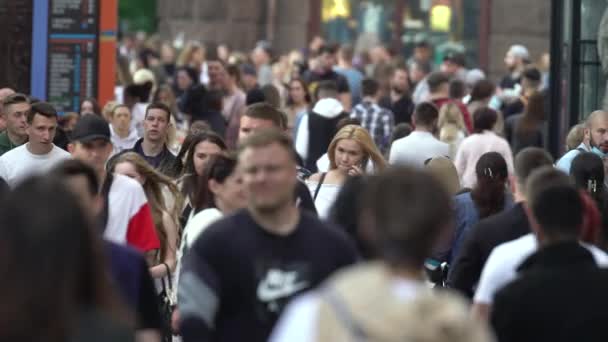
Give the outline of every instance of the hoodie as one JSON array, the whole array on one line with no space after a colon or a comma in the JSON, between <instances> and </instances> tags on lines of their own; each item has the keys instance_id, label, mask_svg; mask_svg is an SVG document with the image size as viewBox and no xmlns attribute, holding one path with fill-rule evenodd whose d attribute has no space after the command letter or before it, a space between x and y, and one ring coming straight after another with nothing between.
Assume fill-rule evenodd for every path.
<instances>
[{"instance_id":1,"label":"hoodie","mask_svg":"<svg viewBox=\"0 0 608 342\"><path fill-rule=\"evenodd\" d=\"M113 144L113 150L112 155L118 154L124 150L132 149L139 138L139 136L136 129L132 128L130 129L129 134L126 138L119 137L110 123L111 140Z\"/></svg>"},{"instance_id":2,"label":"hoodie","mask_svg":"<svg viewBox=\"0 0 608 342\"><path fill-rule=\"evenodd\" d=\"M296 150L302 158L304 162L304 167L314 172L317 171L316 162L321 156L327 152L330 143L337 132L337 123L342 119L348 117L348 113L344 112L344 108L338 100L331 98L327 98L318 101L311 111L303 117L296 137L295 144Z\"/></svg>"}]
</instances>

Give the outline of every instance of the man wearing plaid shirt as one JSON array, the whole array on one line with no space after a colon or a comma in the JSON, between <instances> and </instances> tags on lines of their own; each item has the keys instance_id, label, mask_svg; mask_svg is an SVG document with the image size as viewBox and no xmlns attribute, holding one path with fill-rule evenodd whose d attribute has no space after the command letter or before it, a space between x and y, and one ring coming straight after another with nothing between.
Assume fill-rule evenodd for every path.
<instances>
[{"instance_id":1,"label":"man wearing plaid shirt","mask_svg":"<svg viewBox=\"0 0 608 342\"><path fill-rule=\"evenodd\" d=\"M379 83L372 79L364 79L362 82L362 89L363 101L352 109L350 117L357 119L361 122L361 126L368 130L374 141L380 150L385 153L390 146L390 137L392 133L394 125L394 114L389 110L378 105L379 95Z\"/></svg>"}]
</instances>

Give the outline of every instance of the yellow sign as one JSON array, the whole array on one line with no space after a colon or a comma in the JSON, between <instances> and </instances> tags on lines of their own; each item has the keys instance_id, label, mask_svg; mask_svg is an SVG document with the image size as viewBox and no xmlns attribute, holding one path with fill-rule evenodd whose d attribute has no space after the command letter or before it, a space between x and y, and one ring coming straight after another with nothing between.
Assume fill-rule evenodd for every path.
<instances>
[{"instance_id":1,"label":"yellow sign","mask_svg":"<svg viewBox=\"0 0 608 342\"><path fill-rule=\"evenodd\" d=\"M450 31L452 14L452 11L450 7L446 5L436 5L431 9L430 16L430 23L432 31L448 32Z\"/></svg>"},{"instance_id":2,"label":"yellow sign","mask_svg":"<svg viewBox=\"0 0 608 342\"><path fill-rule=\"evenodd\" d=\"M350 0L323 0L322 5L322 21L327 22L333 19L340 18L350 18Z\"/></svg>"}]
</instances>

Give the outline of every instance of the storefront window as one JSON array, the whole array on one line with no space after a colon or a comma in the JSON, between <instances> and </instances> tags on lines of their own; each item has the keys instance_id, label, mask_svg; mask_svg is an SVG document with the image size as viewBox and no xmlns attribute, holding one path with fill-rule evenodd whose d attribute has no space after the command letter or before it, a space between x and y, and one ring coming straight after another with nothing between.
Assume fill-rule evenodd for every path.
<instances>
[{"instance_id":1,"label":"storefront window","mask_svg":"<svg viewBox=\"0 0 608 342\"><path fill-rule=\"evenodd\" d=\"M407 56L412 54L414 44L420 40L425 40L435 47L435 61L438 65L445 54L451 51L466 52L469 62L477 65L478 55L478 26L480 11L478 1L448 0L322 0L322 19L324 36L331 42L341 43L352 42L358 51L370 48L380 43L389 43L395 38L401 41L401 46L405 49L401 52ZM399 10L403 12L394 13Z\"/></svg>"},{"instance_id":2,"label":"storefront window","mask_svg":"<svg viewBox=\"0 0 608 342\"><path fill-rule=\"evenodd\" d=\"M594 110L601 108L603 103L606 85L606 75L602 68L602 64L605 64L608 68L608 51L602 52L598 56L598 39L608 39L608 34L607 29L600 29L600 24L607 8L606 1L590 0L581 0L581 6L579 62L580 78L580 98L579 113L581 120ZM600 47L608 49L604 44L599 43ZM602 63L603 59L606 63Z\"/></svg>"}]
</instances>

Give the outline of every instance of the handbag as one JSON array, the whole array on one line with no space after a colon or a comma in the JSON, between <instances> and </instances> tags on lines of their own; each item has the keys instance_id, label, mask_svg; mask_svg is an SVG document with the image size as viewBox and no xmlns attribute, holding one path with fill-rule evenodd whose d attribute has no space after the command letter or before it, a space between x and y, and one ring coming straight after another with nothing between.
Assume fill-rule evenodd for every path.
<instances>
[{"instance_id":1,"label":"handbag","mask_svg":"<svg viewBox=\"0 0 608 342\"><path fill-rule=\"evenodd\" d=\"M162 290L158 296L159 309L161 316L161 326L162 342L171 342L172 340L173 333L171 324L172 314L174 306L172 300L172 292L173 290L172 285L170 268L166 263L162 263L165 267L167 271L167 276L162 278L161 279Z\"/></svg>"}]
</instances>

